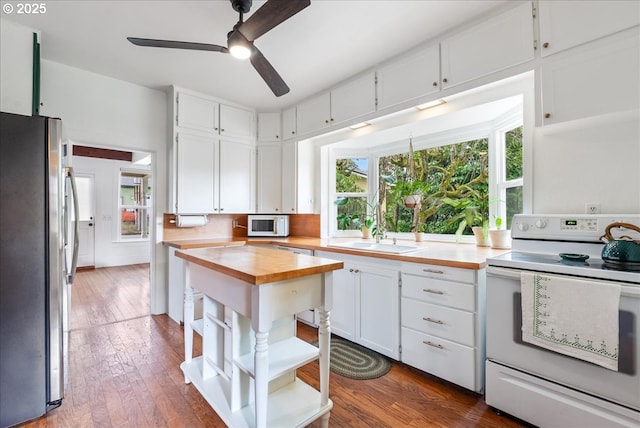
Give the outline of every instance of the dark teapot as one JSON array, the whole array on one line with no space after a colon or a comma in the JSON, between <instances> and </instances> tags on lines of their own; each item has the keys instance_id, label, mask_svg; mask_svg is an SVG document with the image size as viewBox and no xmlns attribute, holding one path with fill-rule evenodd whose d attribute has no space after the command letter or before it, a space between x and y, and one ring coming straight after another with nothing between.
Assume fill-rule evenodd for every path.
<instances>
[{"instance_id":1,"label":"dark teapot","mask_svg":"<svg viewBox=\"0 0 640 428\"><path fill-rule=\"evenodd\" d=\"M623 230L629 229L640 233L640 228L632 224L619 222L615 222L608 225L605 230L605 234L599 238L606 243L602 251L602 259L606 262L629 264L640 264L640 239L634 240L631 236L625 235L615 238L611 235L611 229L616 228Z\"/></svg>"}]
</instances>

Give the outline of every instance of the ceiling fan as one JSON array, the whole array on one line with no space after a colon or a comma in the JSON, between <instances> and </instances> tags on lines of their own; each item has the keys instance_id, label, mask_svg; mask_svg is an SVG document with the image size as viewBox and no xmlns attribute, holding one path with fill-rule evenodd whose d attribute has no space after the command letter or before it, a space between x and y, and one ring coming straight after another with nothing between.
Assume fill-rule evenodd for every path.
<instances>
[{"instance_id":1,"label":"ceiling fan","mask_svg":"<svg viewBox=\"0 0 640 428\"><path fill-rule=\"evenodd\" d=\"M239 13L239 20L227 36L227 47L213 44L190 42L127 37L130 42L139 46L197 50L229 53L238 58L244 59L249 58L251 63L276 96L281 96L289 92L289 88L281 77L254 44L254 40L310 5L310 0L269 0L244 22L243 15L249 11L253 0L230 0L234 10Z\"/></svg>"}]
</instances>

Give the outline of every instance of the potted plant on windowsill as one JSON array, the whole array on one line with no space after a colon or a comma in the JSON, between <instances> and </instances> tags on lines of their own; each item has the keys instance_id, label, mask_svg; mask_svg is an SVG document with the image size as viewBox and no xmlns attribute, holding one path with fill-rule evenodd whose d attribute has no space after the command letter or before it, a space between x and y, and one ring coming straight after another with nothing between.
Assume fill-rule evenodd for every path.
<instances>
[{"instance_id":1,"label":"potted plant on windowsill","mask_svg":"<svg viewBox=\"0 0 640 428\"><path fill-rule=\"evenodd\" d=\"M455 199L447 197L443 198L443 202L452 207L458 212L451 220L453 222L459 222L456 232L456 241L460 242L461 237L467 226L471 228L478 246L489 246L489 237L488 201L482 194L468 186L463 186L466 190L465 196Z\"/></svg>"},{"instance_id":2,"label":"potted plant on windowsill","mask_svg":"<svg viewBox=\"0 0 640 428\"><path fill-rule=\"evenodd\" d=\"M499 249L509 249L511 246L511 241L510 230L502 229L503 221L502 217L495 217L494 224L495 222L495 229L489 230L489 233L491 241L491 247Z\"/></svg>"},{"instance_id":3,"label":"potted plant on windowsill","mask_svg":"<svg viewBox=\"0 0 640 428\"><path fill-rule=\"evenodd\" d=\"M489 220L480 215L480 225L472 226L472 231L474 235L476 242L476 246L490 246L489 235Z\"/></svg>"}]
</instances>

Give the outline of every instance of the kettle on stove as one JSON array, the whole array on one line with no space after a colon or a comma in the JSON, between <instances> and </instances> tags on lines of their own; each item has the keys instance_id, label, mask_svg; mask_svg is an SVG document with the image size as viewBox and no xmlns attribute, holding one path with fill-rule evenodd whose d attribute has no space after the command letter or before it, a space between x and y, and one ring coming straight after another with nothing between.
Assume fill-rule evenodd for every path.
<instances>
[{"instance_id":1,"label":"kettle on stove","mask_svg":"<svg viewBox=\"0 0 640 428\"><path fill-rule=\"evenodd\" d=\"M602 253L602 258L605 263L640 265L640 239L634 239L628 235L623 235L615 239L610 232L615 228L619 230L632 230L640 233L640 228L632 224L620 222L615 222L608 225L605 230L605 234L599 238L605 243Z\"/></svg>"}]
</instances>

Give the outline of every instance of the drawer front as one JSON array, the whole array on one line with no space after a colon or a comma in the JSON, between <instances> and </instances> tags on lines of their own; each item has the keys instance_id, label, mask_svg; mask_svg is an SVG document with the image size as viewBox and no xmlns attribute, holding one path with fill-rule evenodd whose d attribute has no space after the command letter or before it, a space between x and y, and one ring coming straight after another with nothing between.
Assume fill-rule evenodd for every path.
<instances>
[{"instance_id":1,"label":"drawer front","mask_svg":"<svg viewBox=\"0 0 640 428\"><path fill-rule=\"evenodd\" d=\"M476 270L470 269L466 269L443 266L412 263L403 263L401 269L402 272L431 278L475 284L476 280Z\"/></svg>"},{"instance_id":2,"label":"drawer front","mask_svg":"<svg viewBox=\"0 0 640 428\"><path fill-rule=\"evenodd\" d=\"M431 303L448 306L470 311L475 311L476 307L475 302L475 297L476 287L472 285L453 282L402 273L402 296L412 298Z\"/></svg>"},{"instance_id":3,"label":"drawer front","mask_svg":"<svg viewBox=\"0 0 640 428\"><path fill-rule=\"evenodd\" d=\"M457 344L403 327L401 331L402 343L402 361L407 364L456 384L475 391L482 389L480 385L475 385L475 349L467 346Z\"/></svg>"},{"instance_id":4,"label":"drawer front","mask_svg":"<svg viewBox=\"0 0 640 428\"><path fill-rule=\"evenodd\" d=\"M402 326L411 328L424 333L447 339L470 346L474 346L475 333L474 315L473 313L427 303L418 301L412 299L402 298Z\"/></svg>"}]
</instances>

